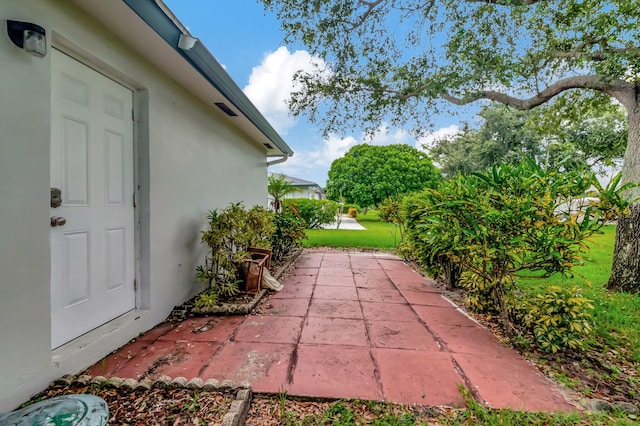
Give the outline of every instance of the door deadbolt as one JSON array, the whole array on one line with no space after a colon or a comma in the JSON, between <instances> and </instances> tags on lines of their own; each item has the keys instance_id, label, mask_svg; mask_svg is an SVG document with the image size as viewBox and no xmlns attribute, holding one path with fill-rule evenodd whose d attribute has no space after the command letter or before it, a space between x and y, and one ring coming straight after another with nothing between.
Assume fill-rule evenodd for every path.
<instances>
[{"instance_id":1,"label":"door deadbolt","mask_svg":"<svg viewBox=\"0 0 640 426\"><path fill-rule=\"evenodd\" d=\"M53 227L59 226L63 226L66 224L66 220L64 217L60 217L52 216L50 219L52 228Z\"/></svg>"},{"instance_id":2,"label":"door deadbolt","mask_svg":"<svg viewBox=\"0 0 640 426\"><path fill-rule=\"evenodd\" d=\"M56 188L50 188L51 189L50 204L51 208L55 208L60 207L62 203L61 190L62 189Z\"/></svg>"}]
</instances>

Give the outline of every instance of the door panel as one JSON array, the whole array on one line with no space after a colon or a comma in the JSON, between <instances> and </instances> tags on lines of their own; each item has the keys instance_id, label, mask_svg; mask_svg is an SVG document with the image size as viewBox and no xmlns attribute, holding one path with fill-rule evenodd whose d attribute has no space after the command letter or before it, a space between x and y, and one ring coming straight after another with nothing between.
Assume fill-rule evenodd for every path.
<instances>
[{"instance_id":1,"label":"door panel","mask_svg":"<svg viewBox=\"0 0 640 426\"><path fill-rule=\"evenodd\" d=\"M134 267L133 147L133 126L131 115L133 96L132 91L61 52L54 49L52 55L52 130L51 153L51 186L62 190L62 206L50 209L52 218L63 217L66 223L51 227L51 254L52 348L57 347L135 308Z\"/></svg>"}]
</instances>

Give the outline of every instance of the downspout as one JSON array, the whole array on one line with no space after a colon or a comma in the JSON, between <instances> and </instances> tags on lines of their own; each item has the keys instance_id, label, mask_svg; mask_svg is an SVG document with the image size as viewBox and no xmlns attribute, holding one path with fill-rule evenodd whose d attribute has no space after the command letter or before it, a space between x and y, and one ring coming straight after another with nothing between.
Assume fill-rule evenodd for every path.
<instances>
[{"instance_id":1,"label":"downspout","mask_svg":"<svg viewBox=\"0 0 640 426\"><path fill-rule=\"evenodd\" d=\"M267 167L285 162L289 158L289 154L287 154L285 153L277 159L272 161L267 162Z\"/></svg>"}]
</instances>

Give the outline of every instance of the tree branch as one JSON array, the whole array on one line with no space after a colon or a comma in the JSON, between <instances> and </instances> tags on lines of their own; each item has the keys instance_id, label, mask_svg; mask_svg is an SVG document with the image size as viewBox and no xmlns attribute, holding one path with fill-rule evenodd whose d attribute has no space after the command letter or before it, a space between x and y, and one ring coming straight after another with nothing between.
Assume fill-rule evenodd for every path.
<instances>
[{"instance_id":1,"label":"tree branch","mask_svg":"<svg viewBox=\"0 0 640 426\"><path fill-rule=\"evenodd\" d=\"M511 96L504 93L493 91L480 91L474 95L463 98L454 97L444 91L441 96L446 100L457 105L464 105L482 99L487 99L499 102L518 110L528 110L545 103L555 96L569 89L589 89L601 92L613 97L619 101L628 108L633 107L634 97L634 85L621 79L615 79L605 80L602 76L594 75L580 76L570 77L560 80L544 89L534 96L527 99L522 99Z\"/></svg>"},{"instance_id":2,"label":"tree branch","mask_svg":"<svg viewBox=\"0 0 640 426\"><path fill-rule=\"evenodd\" d=\"M363 24L364 22L377 6L386 0L379 0L371 1L359 0L357 5L366 7L366 9L356 22L349 22L351 30L355 29Z\"/></svg>"},{"instance_id":3,"label":"tree branch","mask_svg":"<svg viewBox=\"0 0 640 426\"><path fill-rule=\"evenodd\" d=\"M614 48L609 48L592 52L584 52L585 43L581 43L575 48L565 52L555 52L554 56L558 58L571 58L571 59L583 57L596 61L604 61L608 56L615 55L624 55L633 54L630 56L636 57L640 57L640 48L636 47Z\"/></svg>"},{"instance_id":4,"label":"tree branch","mask_svg":"<svg viewBox=\"0 0 640 426\"><path fill-rule=\"evenodd\" d=\"M471 3L479 3L492 4L502 6L530 5L538 3L545 0L466 0L466 2Z\"/></svg>"}]
</instances>

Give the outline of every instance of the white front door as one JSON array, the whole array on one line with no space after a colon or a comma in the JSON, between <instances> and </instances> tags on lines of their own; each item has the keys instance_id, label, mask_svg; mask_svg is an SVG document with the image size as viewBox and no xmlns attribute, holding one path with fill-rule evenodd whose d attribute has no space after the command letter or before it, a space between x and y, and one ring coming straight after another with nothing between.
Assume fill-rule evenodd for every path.
<instances>
[{"instance_id":1,"label":"white front door","mask_svg":"<svg viewBox=\"0 0 640 426\"><path fill-rule=\"evenodd\" d=\"M134 267L133 144L132 91L61 52L52 50L52 125L51 152L51 187L61 191L61 206L51 208L51 290L52 312L52 349L59 346L135 308Z\"/></svg>"}]
</instances>

